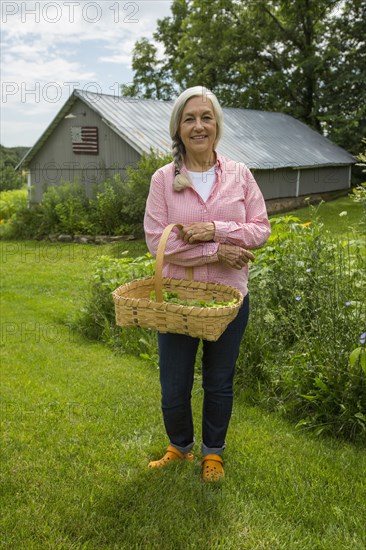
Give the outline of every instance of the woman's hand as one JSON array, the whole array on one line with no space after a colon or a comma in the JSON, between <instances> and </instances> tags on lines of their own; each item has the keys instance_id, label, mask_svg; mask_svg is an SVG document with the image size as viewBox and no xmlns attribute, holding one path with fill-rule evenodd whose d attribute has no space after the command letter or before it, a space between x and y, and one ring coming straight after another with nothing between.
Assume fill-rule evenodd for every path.
<instances>
[{"instance_id":1,"label":"woman's hand","mask_svg":"<svg viewBox=\"0 0 366 550\"><path fill-rule=\"evenodd\" d=\"M220 244L217 253L219 262L229 267L240 270L251 260L253 261L255 258L253 254L249 251L241 247L233 245Z\"/></svg>"},{"instance_id":2,"label":"woman's hand","mask_svg":"<svg viewBox=\"0 0 366 550\"><path fill-rule=\"evenodd\" d=\"M211 241L214 239L215 231L215 226L213 222L195 222L190 224L184 225L180 233L181 238L186 242L190 243L205 242Z\"/></svg>"}]
</instances>

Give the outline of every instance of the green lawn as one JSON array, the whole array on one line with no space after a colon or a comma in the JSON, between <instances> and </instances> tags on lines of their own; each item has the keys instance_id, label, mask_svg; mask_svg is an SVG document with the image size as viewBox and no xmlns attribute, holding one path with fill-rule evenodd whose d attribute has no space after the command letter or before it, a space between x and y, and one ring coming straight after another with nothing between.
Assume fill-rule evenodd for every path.
<instances>
[{"instance_id":1,"label":"green lawn","mask_svg":"<svg viewBox=\"0 0 366 550\"><path fill-rule=\"evenodd\" d=\"M200 479L199 447L200 433L197 429L196 461L192 464L175 464L163 471L150 471L147 467L148 460L158 457L166 444L160 412L160 392L157 368L134 357L116 355L102 344L85 340L71 328L71 322L82 302L93 259L104 253L121 254L121 248L34 242L2 242L0 259L2 292L1 351L1 417L2 437L0 546L7 549L228 549L269 550L364 549L366 544L365 520L366 508L366 454L364 449L329 439L316 439L276 416L246 404L238 394L227 440L225 481L217 485L204 485ZM197 379L193 397L196 427L200 427L201 387Z\"/></svg>"},{"instance_id":2,"label":"green lawn","mask_svg":"<svg viewBox=\"0 0 366 550\"><path fill-rule=\"evenodd\" d=\"M331 201L321 203L312 207L306 207L285 214L291 214L299 218L301 221L306 222L311 219L311 210L314 210L319 218L324 224L326 228L335 233L345 234L349 231L350 227L354 227L362 221L362 210L359 204L355 203L347 196Z\"/></svg>"}]
</instances>

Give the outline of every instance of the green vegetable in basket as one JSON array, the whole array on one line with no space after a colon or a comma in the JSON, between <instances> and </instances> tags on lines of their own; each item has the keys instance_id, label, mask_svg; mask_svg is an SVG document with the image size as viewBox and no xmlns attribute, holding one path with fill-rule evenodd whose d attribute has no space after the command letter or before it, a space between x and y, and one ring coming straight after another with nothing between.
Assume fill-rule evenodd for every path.
<instances>
[{"instance_id":1,"label":"green vegetable in basket","mask_svg":"<svg viewBox=\"0 0 366 550\"><path fill-rule=\"evenodd\" d=\"M212 307L225 307L235 305L238 299L234 298L230 301L218 301L214 299L208 301L202 300L183 300L178 297L178 293L173 292L163 291L163 301L180 305L195 307L205 308ZM155 301L156 300L155 291L151 291L150 296L150 300Z\"/></svg>"}]
</instances>

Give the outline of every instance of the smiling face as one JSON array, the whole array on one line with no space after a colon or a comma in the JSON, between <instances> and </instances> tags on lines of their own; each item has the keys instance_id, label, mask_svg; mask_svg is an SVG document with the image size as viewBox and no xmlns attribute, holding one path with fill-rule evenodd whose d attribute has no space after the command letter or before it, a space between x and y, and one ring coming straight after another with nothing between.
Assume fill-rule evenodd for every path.
<instances>
[{"instance_id":1,"label":"smiling face","mask_svg":"<svg viewBox=\"0 0 366 550\"><path fill-rule=\"evenodd\" d=\"M186 150L186 159L187 165L193 160L201 161L211 164L213 151L217 133L217 125L211 100L200 96L189 99L186 103L182 115L179 127L179 134Z\"/></svg>"}]
</instances>

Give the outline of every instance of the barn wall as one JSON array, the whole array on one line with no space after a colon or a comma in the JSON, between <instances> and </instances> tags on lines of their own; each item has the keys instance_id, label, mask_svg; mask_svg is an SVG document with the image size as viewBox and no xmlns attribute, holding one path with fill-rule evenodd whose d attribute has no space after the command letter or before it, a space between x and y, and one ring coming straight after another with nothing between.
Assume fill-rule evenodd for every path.
<instances>
[{"instance_id":1,"label":"barn wall","mask_svg":"<svg viewBox=\"0 0 366 550\"><path fill-rule=\"evenodd\" d=\"M299 195L304 195L312 193L326 192L343 189L349 187L349 166L335 166L333 167L324 167L308 169L302 169L300 172L300 176Z\"/></svg>"},{"instance_id":2,"label":"barn wall","mask_svg":"<svg viewBox=\"0 0 366 550\"><path fill-rule=\"evenodd\" d=\"M255 178L266 200L281 198L292 197L317 193L323 193L337 190L346 189L349 185L349 166L335 166L333 167L316 167L309 169L291 169L261 170L257 169L252 171Z\"/></svg>"},{"instance_id":3,"label":"barn wall","mask_svg":"<svg viewBox=\"0 0 366 550\"><path fill-rule=\"evenodd\" d=\"M48 186L58 185L63 181L72 181L79 180L85 187L88 196L92 196L96 183L103 181L114 174L119 173L123 176L128 165L135 165L139 160L140 156L135 150L112 131L102 120L99 115L79 100L74 104L71 113L86 112L86 116L79 115L74 119L63 119L31 162L29 167L31 178L32 192L31 201L40 202L43 194ZM98 154L75 154L72 149L71 126L98 126L98 132L99 150Z\"/></svg>"},{"instance_id":4,"label":"barn wall","mask_svg":"<svg viewBox=\"0 0 366 550\"><path fill-rule=\"evenodd\" d=\"M287 197L296 195L297 171L292 169L260 170L252 170L254 176L263 194L265 199L269 199Z\"/></svg>"}]
</instances>

